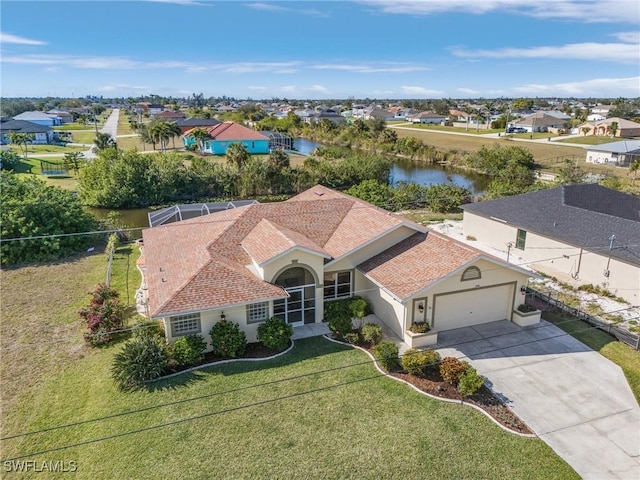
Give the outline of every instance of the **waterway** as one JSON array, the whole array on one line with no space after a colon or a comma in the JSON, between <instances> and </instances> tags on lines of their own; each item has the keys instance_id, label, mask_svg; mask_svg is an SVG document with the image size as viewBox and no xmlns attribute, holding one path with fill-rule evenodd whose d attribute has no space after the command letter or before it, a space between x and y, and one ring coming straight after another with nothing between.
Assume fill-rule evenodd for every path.
<instances>
[{"instance_id":1,"label":"waterway","mask_svg":"<svg viewBox=\"0 0 640 480\"><path fill-rule=\"evenodd\" d=\"M475 196L482 193L486 188L490 179L486 176L475 174L471 172L448 169L438 165L427 165L423 163L406 160L395 160L390 173L390 183L395 184L402 182L412 182L422 185L428 185L446 183L452 183L470 189ZM129 227L148 227L148 212L155 210L151 208L140 208L136 209L125 209L117 210L120 214L120 223ZM302 138L295 138L294 143L295 149L302 154L309 155L321 144ZM99 219L106 219L109 213L116 209L92 208L87 209ZM134 232L134 237L139 238L138 232Z\"/></svg>"}]
</instances>

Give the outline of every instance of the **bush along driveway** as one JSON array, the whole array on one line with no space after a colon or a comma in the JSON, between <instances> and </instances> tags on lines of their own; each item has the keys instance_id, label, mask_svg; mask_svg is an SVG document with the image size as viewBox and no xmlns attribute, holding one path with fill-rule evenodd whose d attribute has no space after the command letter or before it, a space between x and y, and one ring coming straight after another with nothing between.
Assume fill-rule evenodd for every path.
<instances>
[{"instance_id":1,"label":"bush along driveway","mask_svg":"<svg viewBox=\"0 0 640 480\"><path fill-rule=\"evenodd\" d=\"M640 408L620 367L553 325L543 320L540 324L522 328L508 321L502 321L439 333L439 342L441 355L466 356L474 367L487 378L494 391L502 395L514 411L542 439L573 467L584 479L640 479Z\"/></svg>"}]
</instances>

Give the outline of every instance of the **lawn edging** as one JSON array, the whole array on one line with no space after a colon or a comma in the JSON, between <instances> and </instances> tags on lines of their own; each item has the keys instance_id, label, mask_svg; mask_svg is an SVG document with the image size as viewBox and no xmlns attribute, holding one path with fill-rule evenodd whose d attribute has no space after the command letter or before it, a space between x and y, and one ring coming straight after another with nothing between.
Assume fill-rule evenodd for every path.
<instances>
[{"instance_id":1,"label":"lawn edging","mask_svg":"<svg viewBox=\"0 0 640 480\"><path fill-rule=\"evenodd\" d=\"M185 370L162 376L145 383L154 383L158 381L171 378L200 369L223 364L235 362L252 362L270 360L283 355L289 352L294 348L295 344L294 340L291 340L291 345L283 351L268 357L250 358L240 358L220 360L200 365L195 366Z\"/></svg>"},{"instance_id":2,"label":"lawn edging","mask_svg":"<svg viewBox=\"0 0 640 480\"><path fill-rule=\"evenodd\" d=\"M523 437L530 438L538 438L538 436L534 434L525 434L512 430L501 424L488 413L481 408L473 404L464 402L464 400L461 401L435 396L421 390L412 384L404 380L391 375L380 367L372 354L365 349L356 345L352 345L332 338L327 335L322 336L329 341L343 345L349 346L361 350L371 358L376 369L383 375L394 380L405 384L413 389L417 392L426 396L440 401L468 406L475 409L491 420L491 421L502 429L509 433Z\"/></svg>"}]
</instances>

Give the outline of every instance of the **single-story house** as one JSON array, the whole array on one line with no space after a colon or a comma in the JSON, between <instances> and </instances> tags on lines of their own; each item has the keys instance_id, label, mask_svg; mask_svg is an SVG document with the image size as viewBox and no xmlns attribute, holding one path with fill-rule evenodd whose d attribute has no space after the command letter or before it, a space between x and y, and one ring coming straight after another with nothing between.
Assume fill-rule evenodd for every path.
<instances>
[{"instance_id":1,"label":"single-story house","mask_svg":"<svg viewBox=\"0 0 640 480\"><path fill-rule=\"evenodd\" d=\"M586 162L600 164L613 164L619 166L629 166L634 160L640 160L640 140L624 140L598 145L589 145L584 147L587 151L586 158Z\"/></svg>"},{"instance_id":2,"label":"single-story house","mask_svg":"<svg viewBox=\"0 0 640 480\"><path fill-rule=\"evenodd\" d=\"M66 110L54 109L46 111L46 114L49 115L60 118L61 124L70 123L74 122L74 117L72 113Z\"/></svg>"},{"instance_id":3,"label":"single-story house","mask_svg":"<svg viewBox=\"0 0 640 480\"><path fill-rule=\"evenodd\" d=\"M57 126L61 125L61 119L58 117L53 115L49 115L43 112L37 111L27 111L13 117L14 120L20 120L29 122L44 126L50 127Z\"/></svg>"},{"instance_id":4,"label":"single-story house","mask_svg":"<svg viewBox=\"0 0 640 480\"><path fill-rule=\"evenodd\" d=\"M586 136L590 135L595 136L635 137L640 135L640 123L617 117L611 117L600 121L586 122L577 126L575 130L581 134ZM617 126L614 135L611 127L614 122ZM583 129L589 128L585 133Z\"/></svg>"},{"instance_id":5,"label":"single-story house","mask_svg":"<svg viewBox=\"0 0 640 480\"><path fill-rule=\"evenodd\" d=\"M32 144L48 144L57 140L57 133L50 127L22 120L9 119L11 120L0 120L0 143L5 144L10 144L9 132L26 133L33 135Z\"/></svg>"},{"instance_id":6,"label":"single-story house","mask_svg":"<svg viewBox=\"0 0 640 480\"><path fill-rule=\"evenodd\" d=\"M213 126L203 128L209 135L210 139L204 141L201 150L204 153L208 153L216 155L224 155L231 144L240 143L244 145L250 154L269 154L269 138L256 131L233 122L223 122ZM185 147L190 147L197 144L197 140L192 134L193 128L183 134L183 138Z\"/></svg>"},{"instance_id":7,"label":"single-story house","mask_svg":"<svg viewBox=\"0 0 640 480\"><path fill-rule=\"evenodd\" d=\"M190 118L178 119L174 120L180 129L182 134L194 128L199 127L211 127L217 125L221 123L220 121L214 118L206 119L208 118L200 118L188 117Z\"/></svg>"},{"instance_id":8,"label":"single-story house","mask_svg":"<svg viewBox=\"0 0 640 480\"><path fill-rule=\"evenodd\" d=\"M257 326L272 316L279 316L293 326L323 322L324 302L359 295L367 299L374 312L398 337L406 339L413 322L426 322L436 331L512 318L514 309L524 301L524 288L532 273L493 257L368 203L322 186L316 186L284 202L247 205L143 231L144 275L150 317L163 320L168 341L193 333L201 334L210 342L209 332L214 324L224 318L239 324L250 342L256 341Z\"/></svg>"},{"instance_id":9,"label":"single-story house","mask_svg":"<svg viewBox=\"0 0 640 480\"><path fill-rule=\"evenodd\" d=\"M446 120L446 117L432 112L423 111L423 112L416 113L406 116L406 121L413 123L428 124L440 124Z\"/></svg>"},{"instance_id":10,"label":"single-story house","mask_svg":"<svg viewBox=\"0 0 640 480\"><path fill-rule=\"evenodd\" d=\"M463 233L502 251L508 251L513 247L513 254L519 256L533 268L575 286L586 284L603 287L635 305L640 304L640 198L594 184L579 184L558 187L520 195L463 205Z\"/></svg>"},{"instance_id":11,"label":"single-story house","mask_svg":"<svg viewBox=\"0 0 640 480\"><path fill-rule=\"evenodd\" d=\"M153 116L159 114L164 111L164 106L161 104L148 104L147 107L147 111L149 115Z\"/></svg>"},{"instance_id":12,"label":"single-story house","mask_svg":"<svg viewBox=\"0 0 640 480\"><path fill-rule=\"evenodd\" d=\"M386 121L393 121L396 117L396 113L389 110L381 109L376 108L367 113L364 117L365 120L383 119Z\"/></svg>"},{"instance_id":13,"label":"single-story house","mask_svg":"<svg viewBox=\"0 0 640 480\"><path fill-rule=\"evenodd\" d=\"M179 111L175 111L165 110L155 115L156 118L159 119L166 121L175 121L179 119L183 119L186 118L186 114L183 112Z\"/></svg>"},{"instance_id":14,"label":"single-story house","mask_svg":"<svg viewBox=\"0 0 640 480\"><path fill-rule=\"evenodd\" d=\"M527 132L546 132L554 129L555 131L566 128L568 125L567 121L556 116L550 115L543 112L538 112L531 115L526 116L516 121L508 123L510 127L518 127L525 128Z\"/></svg>"},{"instance_id":15,"label":"single-story house","mask_svg":"<svg viewBox=\"0 0 640 480\"><path fill-rule=\"evenodd\" d=\"M310 124L314 123L318 123L325 119L330 121L335 124L346 124L346 119L336 111L327 108L320 111L314 113L305 118L302 118L303 121Z\"/></svg>"}]
</instances>

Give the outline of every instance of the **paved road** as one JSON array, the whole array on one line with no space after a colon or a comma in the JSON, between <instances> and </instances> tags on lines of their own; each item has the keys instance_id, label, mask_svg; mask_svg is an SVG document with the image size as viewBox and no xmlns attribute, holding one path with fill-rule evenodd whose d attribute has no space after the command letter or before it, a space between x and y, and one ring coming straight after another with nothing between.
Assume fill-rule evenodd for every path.
<instances>
[{"instance_id":1,"label":"paved road","mask_svg":"<svg viewBox=\"0 0 640 480\"><path fill-rule=\"evenodd\" d=\"M439 351L442 356L468 356L470 362L490 383L494 391L504 396L515 413L528 424L530 428L585 479L640 479L640 409L622 371L618 366L548 322L522 328L506 320L476 326L440 332L438 340Z\"/></svg>"}]
</instances>

